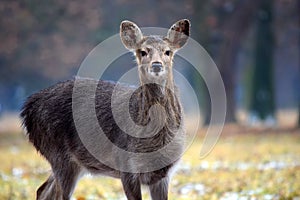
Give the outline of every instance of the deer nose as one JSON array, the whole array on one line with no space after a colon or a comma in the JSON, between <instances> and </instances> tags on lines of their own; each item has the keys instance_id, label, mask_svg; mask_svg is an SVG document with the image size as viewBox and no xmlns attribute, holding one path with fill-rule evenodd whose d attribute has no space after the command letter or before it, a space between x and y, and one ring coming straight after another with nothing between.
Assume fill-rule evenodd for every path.
<instances>
[{"instance_id":1,"label":"deer nose","mask_svg":"<svg viewBox=\"0 0 300 200\"><path fill-rule=\"evenodd\" d=\"M162 69L162 63L160 62L153 62L152 64L152 68L153 72L157 72L156 73L161 71Z\"/></svg>"}]
</instances>

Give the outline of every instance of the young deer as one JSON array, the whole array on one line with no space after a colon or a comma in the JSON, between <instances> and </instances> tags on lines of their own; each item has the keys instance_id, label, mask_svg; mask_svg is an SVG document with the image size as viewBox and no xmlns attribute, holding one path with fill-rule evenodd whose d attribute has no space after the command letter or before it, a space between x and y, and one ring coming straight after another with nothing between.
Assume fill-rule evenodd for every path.
<instances>
[{"instance_id":1,"label":"young deer","mask_svg":"<svg viewBox=\"0 0 300 200\"><path fill-rule=\"evenodd\" d=\"M120 36L124 46L135 54L139 73L140 85L137 89L123 85L114 95L114 89L117 84L113 82L80 78L76 77L75 79L62 82L36 93L29 97L24 105L21 116L29 138L37 150L47 159L51 166L52 172L48 179L37 189L37 200L65 200L70 199L78 178L87 171L93 174L102 174L121 179L126 196L128 200L142 200L141 184L148 186L153 200L168 200L168 186L170 171L183 153L184 138L183 121L183 114L176 88L173 81L172 64L174 53L186 43L190 32L190 22L185 19L177 22L170 28L166 36L144 36L137 25L129 21L122 21L120 28ZM103 160L111 160L121 166L125 164L131 169L126 170L114 169L95 157L82 142L74 120L74 107L79 109L87 104L84 98L93 98L95 104L94 108L98 122L105 135L113 144L126 151L136 153L147 153L157 151L170 144L166 151L168 156L158 155L147 161L139 157L120 160L109 149L100 148L99 154L105 152ZM113 95L117 96L117 101L122 103L125 95L128 91L132 92L128 106L131 120L142 128L152 123L151 127L144 132L137 132L136 137L128 134L120 128L116 122L111 102ZM148 166L157 164L157 169L141 172L132 170L139 166ZM73 95L75 84L81 89L80 98L75 99L77 105L74 105ZM92 127L88 127L85 136L92 137L97 134L99 129ZM94 96L85 92L92 84L96 84ZM80 122L83 126L89 121L83 110ZM137 135L152 132L157 132L146 137Z\"/></svg>"}]
</instances>

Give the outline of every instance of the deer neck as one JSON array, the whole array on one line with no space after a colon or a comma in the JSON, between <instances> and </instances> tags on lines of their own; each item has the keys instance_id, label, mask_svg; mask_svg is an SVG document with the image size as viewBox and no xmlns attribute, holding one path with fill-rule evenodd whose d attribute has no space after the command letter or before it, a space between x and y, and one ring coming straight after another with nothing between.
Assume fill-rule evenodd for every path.
<instances>
[{"instance_id":1,"label":"deer neck","mask_svg":"<svg viewBox=\"0 0 300 200\"><path fill-rule=\"evenodd\" d=\"M162 106L165 106L166 103L168 103L169 98L174 98L175 96L174 88L174 84L172 79L169 79L163 82L157 83L156 83L145 81L146 82L141 81L140 91L139 91L142 102L143 102L148 105L151 106L154 104L158 103Z\"/></svg>"},{"instance_id":2,"label":"deer neck","mask_svg":"<svg viewBox=\"0 0 300 200\"><path fill-rule=\"evenodd\" d=\"M164 85L157 84L153 83L147 83L149 84L143 83L141 84L140 89L138 93L139 97L139 120L140 124L145 125L149 122L150 118L149 109L153 106L157 104L161 106L165 109L166 117L166 123L176 123L176 125L170 124L166 126L175 126L177 127L180 122L181 118L180 119L181 113L181 109L176 93L174 89L174 84L172 79L168 79Z\"/></svg>"}]
</instances>

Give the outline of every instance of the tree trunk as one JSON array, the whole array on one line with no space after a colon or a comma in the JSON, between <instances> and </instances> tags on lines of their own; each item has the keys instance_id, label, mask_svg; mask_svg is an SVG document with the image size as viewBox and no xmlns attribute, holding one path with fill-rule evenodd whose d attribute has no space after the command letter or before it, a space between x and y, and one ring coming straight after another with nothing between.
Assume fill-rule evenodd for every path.
<instances>
[{"instance_id":1,"label":"tree trunk","mask_svg":"<svg viewBox=\"0 0 300 200\"><path fill-rule=\"evenodd\" d=\"M298 91L298 127L300 127L300 91ZM298 57L299 61L298 59L298 71L299 69L298 74L298 86L300 83L299 84L300 80L300 57ZM298 30L298 48L299 48L298 50L300 51L300 33ZM300 13L298 13L298 25L300 25ZM296 7L300 8L300 0L298 0L298 6ZM299 85L298 88L300 88Z\"/></svg>"},{"instance_id":2,"label":"tree trunk","mask_svg":"<svg viewBox=\"0 0 300 200\"><path fill-rule=\"evenodd\" d=\"M226 91L227 101L227 107L226 122L236 122L236 112L235 89L235 78L236 76L234 67L237 59L237 53L242 39L250 25L252 21L254 13L258 5L259 1L245 0L240 2L239 2L231 16L229 17L221 28L224 32L224 37L222 45L219 53L217 57L217 66L218 66L223 79Z\"/></svg>"},{"instance_id":3,"label":"tree trunk","mask_svg":"<svg viewBox=\"0 0 300 200\"><path fill-rule=\"evenodd\" d=\"M206 8L208 5L209 1L207 0L200 1L198 0L194 0L194 12L193 21L194 21L196 25L194 26L196 30L195 31L196 34L191 36L195 39L209 52L209 39L208 39L210 34L209 31L205 25L205 21L207 14L207 12L205 12ZM201 76L197 73L193 73L192 76L193 84L196 90L202 92L197 92L197 97L200 104L203 120L204 125L208 125L210 123L211 113L211 103L209 93L206 85L204 81Z\"/></svg>"},{"instance_id":4,"label":"tree trunk","mask_svg":"<svg viewBox=\"0 0 300 200\"><path fill-rule=\"evenodd\" d=\"M274 39L273 41L272 22L272 0L262 0L257 15L257 23L255 55L255 61L253 81L253 88L251 97L250 110L258 117L263 120L269 117L274 117L275 103L274 104L273 71L273 47Z\"/></svg>"},{"instance_id":5,"label":"tree trunk","mask_svg":"<svg viewBox=\"0 0 300 200\"><path fill-rule=\"evenodd\" d=\"M226 122L235 122L236 120L235 83L235 73L234 66L237 56L238 49L242 38L245 34L252 21L254 12L258 5L259 1L245 0L239 2L233 12L226 19L222 19L223 15L219 13L219 9L216 9L216 13L210 14L219 20L219 24L214 33L210 32L205 21L209 15L205 12L207 9L207 3L212 3L206 0L204 4L202 1L194 0L195 11L195 20L197 24L201 24L201 26L196 26L197 28L198 35L193 35L205 48L213 57L219 69L225 85L227 100L227 105ZM204 83L196 79L193 79L201 86L201 90L204 100L202 105L204 112L205 123L208 124L210 120L211 103L207 89ZM220 46L220 34L222 39Z\"/></svg>"}]
</instances>

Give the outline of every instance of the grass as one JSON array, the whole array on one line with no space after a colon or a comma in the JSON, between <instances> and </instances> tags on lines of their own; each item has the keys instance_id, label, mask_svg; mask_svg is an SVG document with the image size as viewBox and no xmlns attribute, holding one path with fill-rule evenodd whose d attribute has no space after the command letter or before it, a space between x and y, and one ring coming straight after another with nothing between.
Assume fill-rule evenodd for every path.
<instances>
[{"instance_id":1,"label":"grass","mask_svg":"<svg viewBox=\"0 0 300 200\"><path fill-rule=\"evenodd\" d=\"M300 130L259 130L247 129L243 127L228 125L224 130L219 141L211 153L205 159L200 159L200 152L203 139L203 129L199 135L187 151L178 167L177 173L173 177L170 188L170 199L182 200L217 199L294 199L292 200L300 199ZM37 188L46 179L50 172L50 168L46 161L42 158L28 142L23 134L18 132L0 132L0 199L17 200L30 200L35 198L35 192ZM76 188L73 199L79 200L108 199L125 199L120 181L112 178L86 176L79 183ZM147 190L143 188L143 195L146 199L150 199Z\"/></svg>"}]
</instances>

